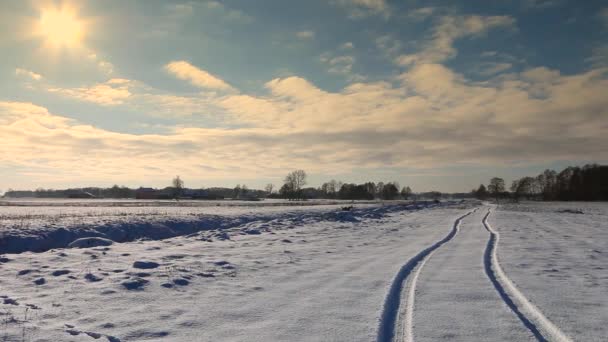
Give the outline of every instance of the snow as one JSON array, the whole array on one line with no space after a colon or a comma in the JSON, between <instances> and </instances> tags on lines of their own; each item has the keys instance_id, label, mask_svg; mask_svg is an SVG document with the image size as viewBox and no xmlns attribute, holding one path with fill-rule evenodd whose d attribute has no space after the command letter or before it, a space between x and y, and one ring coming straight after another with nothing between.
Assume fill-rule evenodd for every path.
<instances>
[{"instance_id":1,"label":"snow","mask_svg":"<svg viewBox=\"0 0 608 342\"><path fill-rule=\"evenodd\" d=\"M80 232L99 232L101 227L134 227L137 232L161 223L170 228L192 225L172 236L156 239L156 234L144 233L142 238L90 248L59 248L0 255L0 341L140 341L159 340L182 341L347 341L402 340L522 341L540 339L554 340L540 324L538 337L522 319L538 324L538 318L523 304L526 300L545 318L572 340L601 341L608 333L605 323L608 319L608 251L607 206L603 204L560 204L528 203L498 206L468 202L459 204L425 206L356 204L353 211L342 211L339 204L314 206L164 207L103 207L51 206L3 208L1 231L14 236L46 236L60 229L83 238ZM570 208L583 210L583 215L557 211ZM517 299L505 279L525 298ZM380 338L384 326L394 337ZM22 235L13 222L24 221ZM488 231L482 222L489 209ZM491 230L499 235L492 243ZM499 277L497 264L505 275Z\"/></svg>"},{"instance_id":2,"label":"snow","mask_svg":"<svg viewBox=\"0 0 608 342\"><path fill-rule=\"evenodd\" d=\"M608 284L608 205L604 203L528 203L520 205L511 205L502 207L488 220L501 235L499 253L500 262L505 272L521 292L554 324L567 336L576 341L605 341L608 333ZM563 209L581 209L585 214L563 213Z\"/></svg>"},{"instance_id":3,"label":"snow","mask_svg":"<svg viewBox=\"0 0 608 342\"><path fill-rule=\"evenodd\" d=\"M96 237L90 237L86 238L80 238L75 240L70 243L69 243L67 247L72 248L87 248L112 245L114 243L112 240Z\"/></svg>"},{"instance_id":4,"label":"snow","mask_svg":"<svg viewBox=\"0 0 608 342\"><path fill-rule=\"evenodd\" d=\"M0 253L18 253L26 251L42 252L50 249L67 247L71 242L81 238L103 238L118 242L125 242L140 239L162 239L205 231L215 231L241 226L247 234L257 234L275 224L283 225L286 220L294 222L312 220L342 220L355 219L357 213L335 213L343 204L320 205L325 202L314 203L310 206L297 205L279 206L274 201L264 205L255 203L250 206L229 204L229 205L211 206L204 202L194 204L184 203L185 206L176 206L173 200L168 207L157 207L154 202L138 201L101 202L101 206L91 206L91 201L82 202L86 206L78 207L74 201L61 200L55 203L37 201L35 206L22 206L20 202L9 202L13 205L0 206ZM396 206L378 206L373 204L357 203L359 209L372 207L376 209L364 215L380 215L383 210L391 210ZM401 205L411 205L406 202Z\"/></svg>"}]
</instances>

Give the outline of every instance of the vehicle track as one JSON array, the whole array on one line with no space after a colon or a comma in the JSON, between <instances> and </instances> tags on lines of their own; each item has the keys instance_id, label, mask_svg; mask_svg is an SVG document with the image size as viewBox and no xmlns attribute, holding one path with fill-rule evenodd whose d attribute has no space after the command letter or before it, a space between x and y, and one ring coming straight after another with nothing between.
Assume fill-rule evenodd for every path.
<instances>
[{"instance_id":1,"label":"vehicle track","mask_svg":"<svg viewBox=\"0 0 608 342\"><path fill-rule=\"evenodd\" d=\"M489 209L482 221L483 225L490 234L484 255L484 265L486 273L488 277L503 300L522 322L534 335L540 341L572 342L572 340L565 334L554 324L535 306L522 294L504 272L498 260L497 251L500 235L497 230L496 232L487 221L492 209Z\"/></svg>"},{"instance_id":2,"label":"vehicle track","mask_svg":"<svg viewBox=\"0 0 608 342\"><path fill-rule=\"evenodd\" d=\"M456 219L450 232L442 239L421 251L402 266L392 282L384 302L380 320L377 338L377 342L386 342L398 340L406 342L413 342L412 326L412 322L416 284L419 274L425 263L432 255L432 253L440 247L454 238L458 232L461 221L466 217L475 212L478 208L474 209ZM404 302L402 299L402 294L406 294ZM411 274L411 280L408 282ZM398 320L401 316L402 320Z\"/></svg>"}]
</instances>

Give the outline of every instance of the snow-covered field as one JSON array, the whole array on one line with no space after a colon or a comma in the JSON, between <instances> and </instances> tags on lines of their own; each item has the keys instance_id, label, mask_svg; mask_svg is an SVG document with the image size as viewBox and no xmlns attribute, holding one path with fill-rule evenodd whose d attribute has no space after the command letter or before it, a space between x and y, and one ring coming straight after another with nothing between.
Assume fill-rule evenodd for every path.
<instances>
[{"instance_id":1,"label":"snow-covered field","mask_svg":"<svg viewBox=\"0 0 608 342\"><path fill-rule=\"evenodd\" d=\"M168 207L110 206L45 205L0 207L0 246L5 254L0 255L0 341L378 341L431 341L438 340L479 341L605 341L608 331L608 205L589 203L559 204L534 203L495 205L470 202L454 204L397 205L357 204L353 211L342 211L339 204L311 206ZM62 248L81 237L98 237L101 244L110 240L126 242L89 248ZM6 253L13 247L20 254ZM52 245L61 236L61 244Z\"/></svg>"}]
</instances>

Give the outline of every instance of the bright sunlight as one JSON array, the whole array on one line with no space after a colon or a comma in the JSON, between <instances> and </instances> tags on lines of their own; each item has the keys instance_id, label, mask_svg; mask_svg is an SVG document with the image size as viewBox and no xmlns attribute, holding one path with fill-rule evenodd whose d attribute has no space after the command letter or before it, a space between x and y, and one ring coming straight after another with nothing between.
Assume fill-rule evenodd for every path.
<instances>
[{"instance_id":1,"label":"bright sunlight","mask_svg":"<svg viewBox=\"0 0 608 342\"><path fill-rule=\"evenodd\" d=\"M78 46L81 42L84 36L84 24L77 16L76 9L66 7L59 8L52 8L42 9L38 26L39 34L45 38L47 44L56 47L65 47L70 48Z\"/></svg>"}]
</instances>

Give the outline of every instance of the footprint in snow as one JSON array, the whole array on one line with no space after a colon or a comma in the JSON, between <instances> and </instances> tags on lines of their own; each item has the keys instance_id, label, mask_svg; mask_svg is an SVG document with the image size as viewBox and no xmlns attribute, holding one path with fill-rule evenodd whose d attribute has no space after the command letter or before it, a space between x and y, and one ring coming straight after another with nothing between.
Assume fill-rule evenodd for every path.
<instances>
[{"instance_id":1,"label":"footprint in snow","mask_svg":"<svg viewBox=\"0 0 608 342\"><path fill-rule=\"evenodd\" d=\"M136 261L133 263L133 267L135 268L142 269L152 269L157 268L161 265L157 263L149 261Z\"/></svg>"},{"instance_id":2,"label":"footprint in snow","mask_svg":"<svg viewBox=\"0 0 608 342\"><path fill-rule=\"evenodd\" d=\"M87 281L92 282L98 282L104 279L99 277L91 273L87 273L84 277Z\"/></svg>"},{"instance_id":3,"label":"footprint in snow","mask_svg":"<svg viewBox=\"0 0 608 342\"><path fill-rule=\"evenodd\" d=\"M181 286L185 286L189 285L189 281L183 278L177 278L179 279L174 279L173 282L176 285Z\"/></svg>"},{"instance_id":4,"label":"footprint in snow","mask_svg":"<svg viewBox=\"0 0 608 342\"><path fill-rule=\"evenodd\" d=\"M3 304L10 305L18 306L20 304L15 300L10 298L6 298L3 300Z\"/></svg>"},{"instance_id":5,"label":"footprint in snow","mask_svg":"<svg viewBox=\"0 0 608 342\"><path fill-rule=\"evenodd\" d=\"M71 273L70 272L69 270L57 270L53 272L52 271L52 276L56 276L55 277L67 274Z\"/></svg>"},{"instance_id":6,"label":"footprint in snow","mask_svg":"<svg viewBox=\"0 0 608 342\"><path fill-rule=\"evenodd\" d=\"M143 289L149 282L148 280L140 278L132 278L122 282L121 285L127 289L128 290L143 290Z\"/></svg>"},{"instance_id":7,"label":"footprint in snow","mask_svg":"<svg viewBox=\"0 0 608 342\"><path fill-rule=\"evenodd\" d=\"M17 275L19 276L26 275L32 272L34 270L29 269L26 269L18 271Z\"/></svg>"},{"instance_id":8,"label":"footprint in snow","mask_svg":"<svg viewBox=\"0 0 608 342\"><path fill-rule=\"evenodd\" d=\"M102 338L100 337L104 337L110 342L120 342L120 339L117 338L113 336L89 331L84 331L76 329L75 328L74 326L69 324L65 324L65 332L73 336L78 336L82 334L86 335L96 340Z\"/></svg>"}]
</instances>

